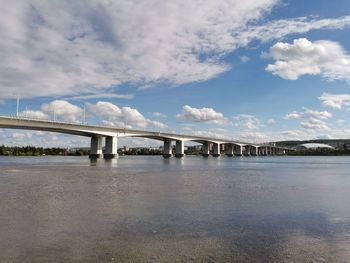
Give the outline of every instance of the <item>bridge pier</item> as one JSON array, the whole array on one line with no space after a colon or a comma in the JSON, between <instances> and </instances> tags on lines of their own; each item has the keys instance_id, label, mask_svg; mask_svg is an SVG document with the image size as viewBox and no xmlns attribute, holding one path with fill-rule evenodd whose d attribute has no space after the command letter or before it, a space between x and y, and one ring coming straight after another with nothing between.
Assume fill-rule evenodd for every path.
<instances>
[{"instance_id":1,"label":"bridge pier","mask_svg":"<svg viewBox=\"0 0 350 263\"><path fill-rule=\"evenodd\" d=\"M232 144L225 144L225 151L226 155L230 157L234 156L234 145Z\"/></svg>"},{"instance_id":2,"label":"bridge pier","mask_svg":"<svg viewBox=\"0 0 350 263\"><path fill-rule=\"evenodd\" d=\"M250 156L250 146L249 145L245 145L244 148L243 155L246 156Z\"/></svg>"},{"instance_id":3,"label":"bridge pier","mask_svg":"<svg viewBox=\"0 0 350 263\"><path fill-rule=\"evenodd\" d=\"M91 138L90 154L89 155L90 159L94 159L101 158L102 156L102 137L91 137Z\"/></svg>"},{"instance_id":4,"label":"bridge pier","mask_svg":"<svg viewBox=\"0 0 350 263\"><path fill-rule=\"evenodd\" d=\"M104 158L107 159L112 159L118 157L117 148L117 137L109 136L107 136L106 139Z\"/></svg>"},{"instance_id":5,"label":"bridge pier","mask_svg":"<svg viewBox=\"0 0 350 263\"><path fill-rule=\"evenodd\" d=\"M236 145L235 147L236 151L235 149L235 155L240 156L244 155L243 154L243 149L242 145Z\"/></svg>"},{"instance_id":6,"label":"bridge pier","mask_svg":"<svg viewBox=\"0 0 350 263\"><path fill-rule=\"evenodd\" d=\"M253 156L258 156L259 155L258 152L258 147L256 146L250 146L250 154Z\"/></svg>"},{"instance_id":7,"label":"bridge pier","mask_svg":"<svg viewBox=\"0 0 350 263\"><path fill-rule=\"evenodd\" d=\"M267 156L267 147L263 147L263 155L266 156Z\"/></svg>"},{"instance_id":8,"label":"bridge pier","mask_svg":"<svg viewBox=\"0 0 350 263\"><path fill-rule=\"evenodd\" d=\"M204 157L208 157L210 154L210 143L208 142L204 142L202 146L202 154Z\"/></svg>"},{"instance_id":9,"label":"bridge pier","mask_svg":"<svg viewBox=\"0 0 350 263\"><path fill-rule=\"evenodd\" d=\"M180 140L177 140L176 143L176 150L175 157L183 157L184 155L184 141Z\"/></svg>"},{"instance_id":10,"label":"bridge pier","mask_svg":"<svg viewBox=\"0 0 350 263\"><path fill-rule=\"evenodd\" d=\"M213 156L215 157L219 157L221 155L220 150L220 143L213 143L213 149L212 147L213 152Z\"/></svg>"},{"instance_id":11,"label":"bridge pier","mask_svg":"<svg viewBox=\"0 0 350 263\"><path fill-rule=\"evenodd\" d=\"M164 140L163 153L163 157L166 158L170 158L172 155L172 140L170 139L166 139Z\"/></svg>"}]
</instances>

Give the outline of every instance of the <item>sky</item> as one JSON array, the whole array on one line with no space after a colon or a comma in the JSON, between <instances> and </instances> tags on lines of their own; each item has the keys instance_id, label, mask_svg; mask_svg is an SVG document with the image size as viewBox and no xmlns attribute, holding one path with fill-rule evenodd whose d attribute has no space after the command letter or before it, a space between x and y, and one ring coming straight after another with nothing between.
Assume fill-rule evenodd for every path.
<instances>
[{"instance_id":1,"label":"sky","mask_svg":"<svg viewBox=\"0 0 350 263\"><path fill-rule=\"evenodd\" d=\"M221 137L254 142L327 138L350 138L350 1L346 0L244 0L176 0L78 0L74 1L62 0L14 0L10 1L0 0L1 7L0 26L0 115L16 115L16 97L20 98L20 115L24 117L93 124L148 130ZM11 145L27 145L71 147L89 145L88 138L44 132L0 129L0 144ZM150 139L122 139L120 145L145 146L158 144Z\"/></svg>"}]
</instances>

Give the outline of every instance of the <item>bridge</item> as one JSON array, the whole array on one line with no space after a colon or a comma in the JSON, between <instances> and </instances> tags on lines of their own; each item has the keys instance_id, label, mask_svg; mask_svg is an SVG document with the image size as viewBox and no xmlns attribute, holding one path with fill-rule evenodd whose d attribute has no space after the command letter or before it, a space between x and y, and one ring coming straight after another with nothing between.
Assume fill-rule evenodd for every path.
<instances>
[{"instance_id":1,"label":"bridge","mask_svg":"<svg viewBox=\"0 0 350 263\"><path fill-rule=\"evenodd\" d=\"M35 130L61 133L89 137L91 138L90 153L90 158L99 158L103 157L109 159L117 157L117 146L118 138L125 137L140 137L163 141L163 157L168 158L173 155L173 142L175 142L175 157L184 157L184 143L187 141L196 142L202 144L202 156L208 156L211 154L216 157L220 156L222 150L229 156L240 156L244 155L248 156L269 155L282 155L292 151L292 149L273 146L265 144L260 144L237 141L221 138L214 138L191 135L178 134L172 133L147 131L131 129L75 123L62 122L46 120L42 120L19 117L0 116L0 128L16 129ZM105 146L103 152L103 138L105 138Z\"/></svg>"}]
</instances>

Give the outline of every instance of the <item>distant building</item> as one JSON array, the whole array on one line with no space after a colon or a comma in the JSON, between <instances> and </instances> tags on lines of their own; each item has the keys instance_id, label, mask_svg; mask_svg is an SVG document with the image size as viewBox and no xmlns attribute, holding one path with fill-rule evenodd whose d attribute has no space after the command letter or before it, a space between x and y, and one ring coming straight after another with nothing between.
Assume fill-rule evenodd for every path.
<instances>
[{"instance_id":1,"label":"distant building","mask_svg":"<svg viewBox=\"0 0 350 263\"><path fill-rule=\"evenodd\" d=\"M335 148L331 146L326 144L316 143L303 143L305 144L301 144L294 146L296 147L292 147L296 150L300 150L315 149L335 149Z\"/></svg>"}]
</instances>

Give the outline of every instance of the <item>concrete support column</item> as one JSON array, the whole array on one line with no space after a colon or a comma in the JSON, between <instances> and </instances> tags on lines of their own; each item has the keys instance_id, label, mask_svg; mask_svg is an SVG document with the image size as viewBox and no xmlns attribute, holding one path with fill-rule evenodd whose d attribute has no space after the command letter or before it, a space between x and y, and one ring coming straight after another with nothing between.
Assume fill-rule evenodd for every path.
<instances>
[{"instance_id":1,"label":"concrete support column","mask_svg":"<svg viewBox=\"0 0 350 263\"><path fill-rule=\"evenodd\" d=\"M250 147L251 146L248 145L244 146L244 153L242 153L246 156L250 156Z\"/></svg>"},{"instance_id":2,"label":"concrete support column","mask_svg":"<svg viewBox=\"0 0 350 263\"><path fill-rule=\"evenodd\" d=\"M204 142L202 146L202 154L204 157L208 157L210 154L210 143L208 142Z\"/></svg>"},{"instance_id":3,"label":"concrete support column","mask_svg":"<svg viewBox=\"0 0 350 263\"><path fill-rule=\"evenodd\" d=\"M221 155L220 150L220 143L213 143L213 156L215 157L219 157Z\"/></svg>"},{"instance_id":4,"label":"concrete support column","mask_svg":"<svg viewBox=\"0 0 350 263\"><path fill-rule=\"evenodd\" d=\"M251 155L256 156L260 155L258 153L258 151L259 147L255 146L251 146Z\"/></svg>"},{"instance_id":5,"label":"concrete support column","mask_svg":"<svg viewBox=\"0 0 350 263\"><path fill-rule=\"evenodd\" d=\"M95 159L103 157L102 156L102 137L92 137L91 139L90 152L89 156L91 159Z\"/></svg>"},{"instance_id":6,"label":"concrete support column","mask_svg":"<svg viewBox=\"0 0 350 263\"><path fill-rule=\"evenodd\" d=\"M180 140L177 140L176 143L176 152L175 157L183 157L184 155L184 141Z\"/></svg>"},{"instance_id":7,"label":"concrete support column","mask_svg":"<svg viewBox=\"0 0 350 263\"><path fill-rule=\"evenodd\" d=\"M225 144L225 151L226 155L231 157L234 156L234 146L231 144Z\"/></svg>"},{"instance_id":8,"label":"concrete support column","mask_svg":"<svg viewBox=\"0 0 350 263\"><path fill-rule=\"evenodd\" d=\"M109 136L107 137L106 138L105 147L104 158L107 159L112 159L118 157L117 148L117 137Z\"/></svg>"},{"instance_id":9,"label":"concrete support column","mask_svg":"<svg viewBox=\"0 0 350 263\"><path fill-rule=\"evenodd\" d=\"M172 155L172 141L170 139L166 139L164 140L163 153L163 157L166 158L170 158Z\"/></svg>"},{"instance_id":10,"label":"concrete support column","mask_svg":"<svg viewBox=\"0 0 350 263\"><path fill-rule=\"evenodd\" d=\"M236 150L235 155L240 156L244 155L243 154L243 147L241 145L237 145L236 148Z\"/></svg>"}]
</instances>

